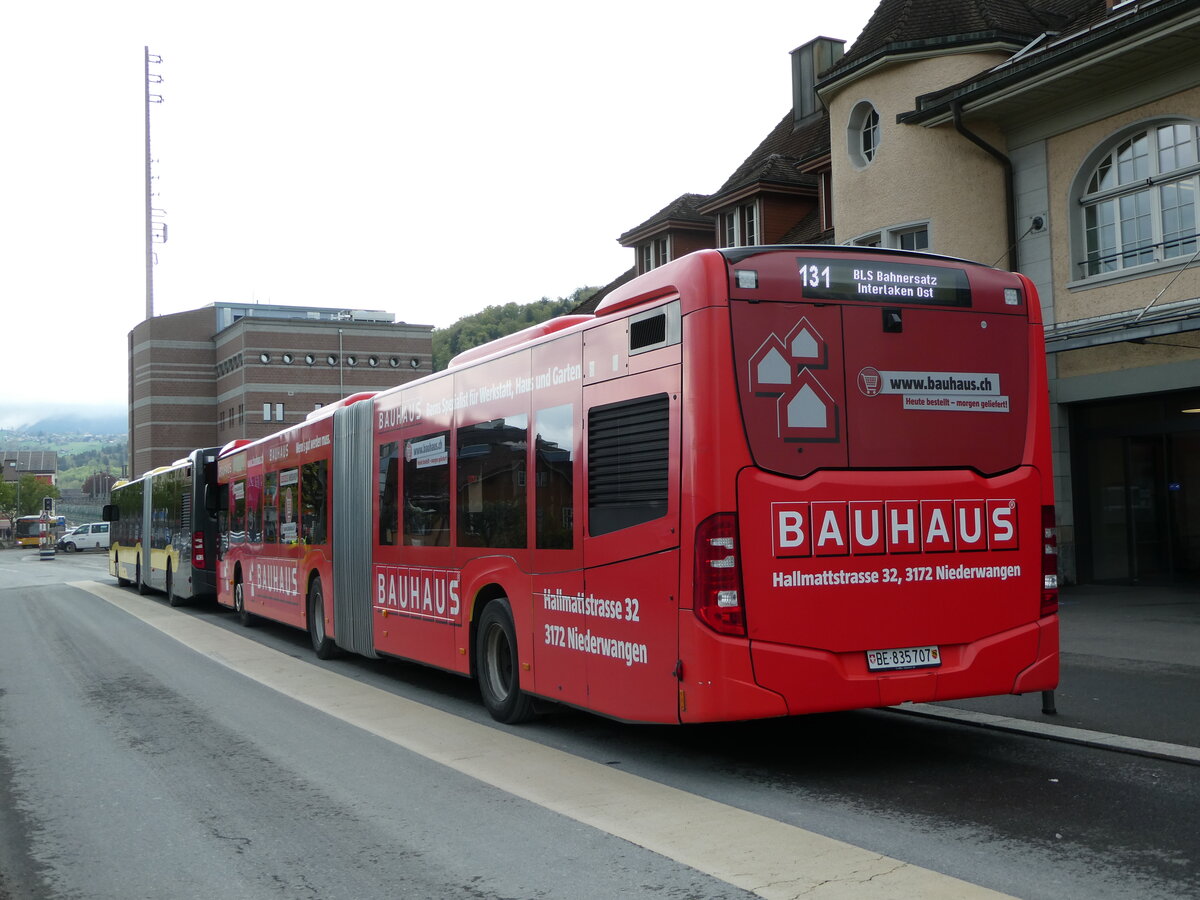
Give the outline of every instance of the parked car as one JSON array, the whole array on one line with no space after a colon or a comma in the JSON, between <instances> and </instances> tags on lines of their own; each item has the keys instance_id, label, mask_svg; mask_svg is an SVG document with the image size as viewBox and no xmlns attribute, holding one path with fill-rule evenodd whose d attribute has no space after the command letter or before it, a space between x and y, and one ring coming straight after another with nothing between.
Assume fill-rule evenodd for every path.
<instances>
[{"instance_id":1,"label":"parked car","mask_svg":"<svg viewBox=\"0 0 1200 900\"><path fill-rule=\"evenodd\" d=\"M108 551L110 543L109 523L105 522L83 524L66 533L57 541L56 548L68 552L81 551L91 549L101 549Z\"/></svg>"}]
</instances>

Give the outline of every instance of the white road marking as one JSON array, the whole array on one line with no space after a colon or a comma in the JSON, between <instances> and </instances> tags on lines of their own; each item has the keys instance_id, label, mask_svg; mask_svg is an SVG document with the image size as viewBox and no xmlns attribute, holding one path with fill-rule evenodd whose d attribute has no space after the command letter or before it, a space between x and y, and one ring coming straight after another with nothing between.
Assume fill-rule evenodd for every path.
<instances>
[{"instance_id":1,"label":"white road marking","mask_svg":"<svg viewBox=\"0 0 1200 900\"><path fill-rule=\"evenodd\" d=\"M70 585L92 593L209 658L300 702L492 786L770 900L804 897L820 900L883 900L918 897L924 900L981 900L1008 896L948 876L565 753L502 731L464 720L288 656L127 590L84 580Z\"/></svg>"}]
</instances>

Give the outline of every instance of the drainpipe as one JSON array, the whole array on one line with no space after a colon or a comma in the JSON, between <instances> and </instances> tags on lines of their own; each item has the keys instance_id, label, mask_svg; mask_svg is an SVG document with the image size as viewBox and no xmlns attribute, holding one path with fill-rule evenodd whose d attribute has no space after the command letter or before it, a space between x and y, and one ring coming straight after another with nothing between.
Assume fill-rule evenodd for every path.
<instances>
[{"instance_id":1,"label":"drainpipe","mask_svg":"<svg viewBox=\"0 0 1200 900\"><path fill-rule=\"evenodd\" d=\"M954 126L959 133L999 161L1004 171L1006 202L1007 234L1009 265L1010 270L1019 271L1019 253L1017 243L1017 236L1014 179L1012 162L1006 155L966 128L962 121L961 102L956 100L951 104Z\"/></svg>"}]
</instances>

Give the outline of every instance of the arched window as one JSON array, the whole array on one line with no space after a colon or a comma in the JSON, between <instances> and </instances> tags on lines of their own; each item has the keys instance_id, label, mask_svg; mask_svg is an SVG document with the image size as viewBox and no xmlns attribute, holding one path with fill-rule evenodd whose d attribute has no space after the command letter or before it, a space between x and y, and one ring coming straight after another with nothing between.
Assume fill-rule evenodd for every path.
<instances>
[{"instance_id":1,"label":"arched window","mask_svg":"<svg viewBox=\"0 0 1200 900\"><path fill-rule=\"evenodd\" d=\"M1081 209L1080 233L1085 257L1078 262L1079 277L1090 278L1135 267L1168 262L1197 252L1196 199L1200 183L1200 159L1197 124L1190 121L1169 121L1122 134L1101 151L1098 160L1081 180L1079 202Z\"/></svg>"}]
</instances>

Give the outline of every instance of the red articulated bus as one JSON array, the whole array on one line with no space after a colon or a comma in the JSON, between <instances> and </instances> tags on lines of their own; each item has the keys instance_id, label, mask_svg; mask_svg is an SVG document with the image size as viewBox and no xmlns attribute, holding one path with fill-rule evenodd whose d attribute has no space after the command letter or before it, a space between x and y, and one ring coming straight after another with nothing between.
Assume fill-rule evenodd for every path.
<instances>
[{"instance_id":1,"label":"red articulated bus","mask_svg":"<svg viewBox=\"0 0 1200 900\"><path fill-rule=\"evenodd\" d=\"M700 251L646 273L606 297L593 316L566 316L458 355L446 371L376 394L354 395L273 436L222 451L218 475L226 496L218 600L248 618L259 616L307 629L320 657L337 649L413 660L478 679L485 705L502 722L527 720L540 697L624 720L661 723L733 720L1052 689L1058 680L1057 584L1045 362L1038 295L1027 278L944 256L832 246L777 246Z\"/></svg>"}]
</instances>

